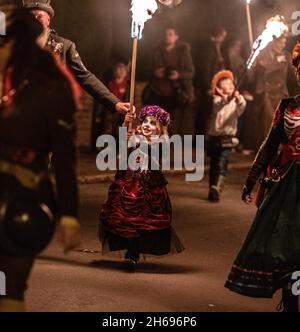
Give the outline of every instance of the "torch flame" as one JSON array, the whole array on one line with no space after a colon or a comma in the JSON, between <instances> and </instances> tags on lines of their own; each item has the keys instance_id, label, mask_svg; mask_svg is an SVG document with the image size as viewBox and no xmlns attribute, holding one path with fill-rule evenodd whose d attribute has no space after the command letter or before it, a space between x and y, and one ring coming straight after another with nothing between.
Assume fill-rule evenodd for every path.
<instances>
[{"instance_id":1,"label":"torch flame","mask_svg":"<svg viewBox=\"0 0 300 332\"><path fill-rule=\"evenodd\" d=\"M254 43L253 48L253 52L251 56L248 61L247 68L248 70L251 69L256 59L263 49L265 49L275 38L279 38L289 31L289 29L285 22L285 20L283 16L281 16L277 15L277 16L271 18L267 21L265 30L262 33L257 39Z\"/></svg>"},{"instance_id":2,"label":"torch flame","mask_svg":"<svg viewBox=\"0 0 300 332\"><path fill-rule=\"evenodd\" d=\"M131 9L132 15L132 38L137 39L141 39L142 37L142 33L146 22L151 19L155 12L157 11L158 7L156 0L132 0L132 5Z\"/></svg>"}]
</instances>

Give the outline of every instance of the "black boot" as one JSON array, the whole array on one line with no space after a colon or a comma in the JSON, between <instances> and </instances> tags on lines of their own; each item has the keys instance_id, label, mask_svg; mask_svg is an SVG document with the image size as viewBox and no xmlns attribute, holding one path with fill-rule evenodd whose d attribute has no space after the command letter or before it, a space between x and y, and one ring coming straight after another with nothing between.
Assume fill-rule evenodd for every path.
<instances>
[{"instance_id":1,"label":"black boot","mask_svg":"<svg viewBox=\"0 0 300 332\"><path fill-rule=\"evenodd\" d=\"M219 191L218 191L216 186L211 186L209 192L209 194L208 198L210 202L215 203L219 202L220 200L220 195Z\"/></svg>"},{"instance_id":2,"label":"black boot","mask_svg":"<svg viewBox=\"0 0 300 332\"><path fill-rule=\"evenodd\" d=\"M129 251L127 251L125 257L125 266L126 270L132 273L135 273L138 265L139 260L139 256L135 255L134 255Z\"/></svg>"},{"instance_id":3,"label":"black boot","mask_svg":"<svg viewBox=\"0 0 300 332\"><path fill-rule=\"evenodd\" d=\"M139 251L140 246L139 239L130 239L128 242L128 246L127 251L125 256L125 260L126 268L129 272L136 272L137 267L139 262L140 256L140 249Z\"/></svg>"},{"instance_id":4,"label":"black boot","mask_svg":"<svg viewBox=\"0 0 300 332\"><path fill-rule=\"evenodd\" d=\"M210 202L216 203L220 201L220 197L225 185L226 177L221 175L218 178L217 184L215 185L211 185L210 188L209 192L209 196L208 198Z\"/></svg>"}]
</instances>

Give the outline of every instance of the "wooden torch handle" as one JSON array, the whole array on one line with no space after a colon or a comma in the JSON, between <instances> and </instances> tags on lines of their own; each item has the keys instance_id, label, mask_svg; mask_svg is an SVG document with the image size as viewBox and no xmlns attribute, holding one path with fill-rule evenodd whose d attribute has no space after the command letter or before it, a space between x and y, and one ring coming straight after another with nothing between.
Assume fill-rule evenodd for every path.
<instances>
[{"instance_id":1,"label":"wooden torch handle","mask_svg":"<svg viewBox=\"0 0 300 332\"><path fill-rule=\"evenodd\" d=\"M134 111L135 92L136 74L137 57L138 43L138 39L134 37L133 42L132 60L131 75L130 94L130 114L133 115ZM129 123L128 124L128 130L132 130L132 122L131 122Z\"/></svg>"}]
</instances>

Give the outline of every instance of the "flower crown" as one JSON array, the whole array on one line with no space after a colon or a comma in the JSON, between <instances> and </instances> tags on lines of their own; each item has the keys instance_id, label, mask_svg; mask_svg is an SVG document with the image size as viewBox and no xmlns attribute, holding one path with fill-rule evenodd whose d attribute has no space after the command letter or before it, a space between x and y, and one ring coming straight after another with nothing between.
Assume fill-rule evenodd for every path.
<instances>
[{"instance_id":1,"label":"flower crown","mask_svg":"<svg viewBox=\"0 0 300 332\"><path fill-rule=\"evenodd\" d=\"M170 115L170 114L158 106L147 106L143 107L139 115L139 119L142 123L146 117L151 116L155 117L162 125L166 127L167 126L169 125L171 120Z\"/></svg>"},{"instance_id":2,"label":"flower crown","mask_svg":"<svg viewBox=\"0 0 300 332\"><path fill-rule=\"evenodd\" d=\"M293 50L292 54L292 58L293 64L294 66L298 67L300 63L300 43L297 43Z\"/></svg>"}]
</instances>

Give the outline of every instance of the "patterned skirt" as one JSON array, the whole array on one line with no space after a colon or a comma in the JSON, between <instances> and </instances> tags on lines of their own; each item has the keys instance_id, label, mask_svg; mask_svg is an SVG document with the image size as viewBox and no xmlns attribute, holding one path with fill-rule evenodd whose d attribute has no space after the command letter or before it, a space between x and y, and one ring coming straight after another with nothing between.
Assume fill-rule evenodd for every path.
<instances>
[{"instance_id":1,"label":"patterned skirt","mask_svg":"<svg viewBox=\"0 0 300 332\"><path fill-rule=\"evenodd\" d=\"M282 182L274 184L265 195L264 199L255 217L254 222L242 247L234 263L225 286L232 291L247 296L261 298L271 298L277 290L283 287L290 280L293 273L300 270L300 163L297 161Z\"/></svg>"}]
</instances>

